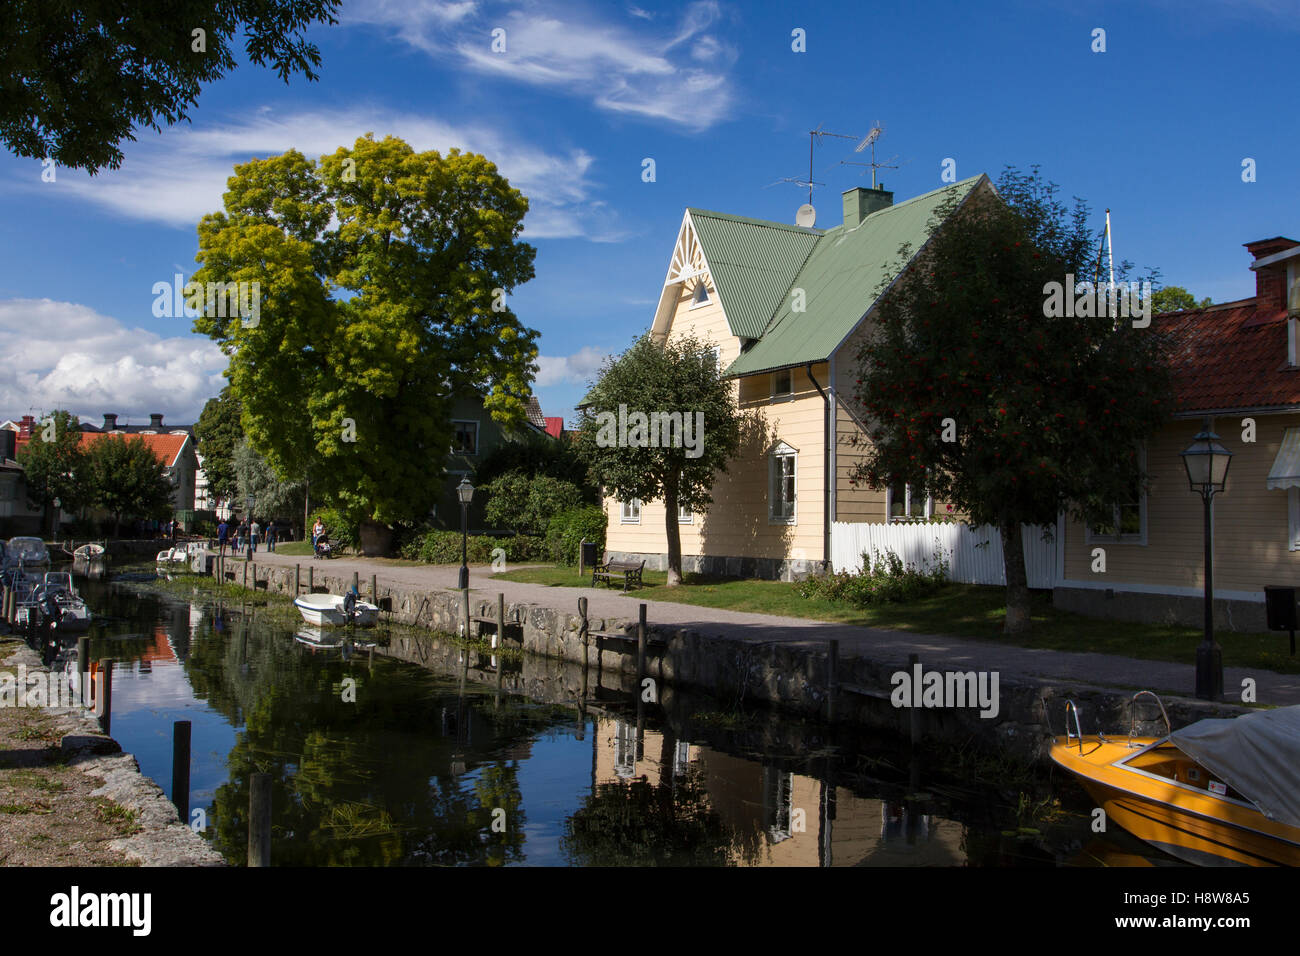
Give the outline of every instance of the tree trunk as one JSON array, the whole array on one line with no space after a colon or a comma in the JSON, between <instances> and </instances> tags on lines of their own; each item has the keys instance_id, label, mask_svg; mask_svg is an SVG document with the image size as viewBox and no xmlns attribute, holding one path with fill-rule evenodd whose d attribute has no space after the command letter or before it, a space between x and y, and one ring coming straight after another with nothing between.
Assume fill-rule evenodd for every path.
<instances>
[{"instance_id":1,"label":"tree trunk","mask_svg":"<svg viewBox=\"0 0 1300 956\"><path fill-rule=\"evenodd\" d=\"M1018 521L1004 516L1000 523L1006 583L1006 612L1004 633L1011 635L1026 634L1031 629L1030 610L1030 598L1025 565L1021 529Z\"/></svg>"},{"instance_id":2,"label":"tree trunk","mask_svg":"<svg viewBox=\"0 0 1300 956\"><path fill-rule=\"evenodd\" d=\"M667 586L673 587L682 584L680 530L678 520L678 496L676 486L665 486L664 495L666 531L668 555Z\"/></svg>"},{"instance_id":3,"label":"tree trunk","mask_svg":"<svg viewBox=\"0 0 1300 956\"><path fill-rule=\"evenodd\" d=\"M360 549L363 556L385 556L390 552L393 538L393 529L387 525L372 521L362 521L359 528Z\"/></svg>"}]
</instances>

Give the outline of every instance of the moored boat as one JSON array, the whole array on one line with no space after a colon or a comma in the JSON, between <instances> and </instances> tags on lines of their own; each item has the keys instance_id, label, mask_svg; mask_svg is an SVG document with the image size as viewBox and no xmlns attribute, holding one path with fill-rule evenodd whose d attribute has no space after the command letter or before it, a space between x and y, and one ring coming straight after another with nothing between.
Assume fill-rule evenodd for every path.
<instances>
[{"instance_id":1,"label":"moored boat","mask_svg":"<svg viewBox=\"0 0 1300 956\"><path fill-rule=\"evenodd\" d=\"M303 595L295 599L294 603L306 623L317 626L342 626L350 623L354 626L366 627L373 626L377 621L379 609L376 605L358 600L350 591L348 595L318 594Z\"/></svg>"},{"instance_id":2,"label":"moored boat","mask_svg":"<svg viewBox=\"0 0 1300 956\"><path fill-rule=\"evenodd\" d=\"M1076 706L1067 701L1067 731L1050 749L1053 762L1072 773L1111 821L1172 856L1199 865L1300 866L1300 705L1250 713L1236 718L1201 720L1177 731L1169 731L1162 737L1136 737L1131 726L1127 739L1081 734ZM1068 727L1073 714L1074 731Z\"/></svg>"},{"instance_id":3,"label":"moored boat","mask_svg":"<svg viewBox=\"0 0 1300 956\"><path fill-rule=\"evenodd\" d=\"M74 574L88 577L97 578L104 576L107 569L108 555L104 545L96 543L88 543L75 549L73 553L73 562L72 569Z\"/></svg>"},{"instance_id":4,"label":"moored boat","mask_svg":"<svg viewBox=\"0 0 1300 956\"><path fill-rule=\"evenodd\" d=\"M33 571L48 567L51 561L49 553L43 540L38 537L20 536L9 539L4 550L4 567L9 568L19 568Z\"/></svg>"},{"instance_id":5,"label":"moored boat","mask_svg":"<svg viewBox=\"0 0 1300 956\"><path fill-rule=\"evenodd\" d=\"M61 613L58 626L61 631L83 630L89 627L92 615L85 602L73 587L72 575L68 572L47 572L44 577L43 584L46 593L51 595L57 603Z\"/></svg>"},{"instance_id":6,"label":"moored boat","mask_svg":"<svg viewBox=\"0 0 1300 956\"><path fill-rule=\"evenodd\" d=\"M182 546L170 548L157 553L156 564L160 567L171 570L187 570L189 566L189 554L186 548Z\"/></svg>"}]
</instances>

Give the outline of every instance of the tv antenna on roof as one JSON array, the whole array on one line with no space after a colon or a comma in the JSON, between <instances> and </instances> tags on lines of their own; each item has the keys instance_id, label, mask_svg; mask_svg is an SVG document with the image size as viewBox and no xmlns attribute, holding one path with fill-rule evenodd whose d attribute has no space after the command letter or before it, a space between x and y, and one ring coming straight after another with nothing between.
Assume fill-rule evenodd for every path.
<instances>
[{"instance_id":1,"label":"tv antenna on roof","mask_svg":"<svg viewBox=\"0 0 1300 956\"><path fill-rule=\"evenodd\" d=\"M858 141L854 151L859 152L872 144L881 131L878 123L866 137L835 133L825 130L820 123L817 128L810 131L809 171L806 179L787 177L776 181L768 186L784 182L809 187L808 203L800 207L796 217L797 225L810 226L815 220L815 211L812 206L813 186L826 184L813 179L814 157L815 147L823 136Z\"/></svg>"},{"instance_id":2,"label":"tv antenna on roof","mask_svg":"<svg viewBox=\"0 0 1300 956\"><path fill-rule=\"evenodd\" d=\"M872 189L877 188L877 180L876 171L881 168L888 168L895 169L900 167L891 162L897 158L897 154L888 161L881 163L876 161L875 144L884 133L883 125L878 121L855 148L854 153L860 153L869 145L871 149L871 163L860 163L842 160L839 165L852 165L872 168Z\"/></svg>"}]
</instances>

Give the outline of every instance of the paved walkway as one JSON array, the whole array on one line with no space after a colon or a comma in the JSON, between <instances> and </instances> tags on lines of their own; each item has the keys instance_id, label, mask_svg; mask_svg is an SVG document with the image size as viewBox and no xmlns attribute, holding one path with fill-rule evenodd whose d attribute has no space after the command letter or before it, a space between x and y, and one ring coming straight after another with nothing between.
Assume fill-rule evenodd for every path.
<instances>
[{"instance_id":1,"label":"paved walkway","mask_svg":"<svg viewBox=\"0 0 1300 956\"><path fill-rule=\"evenodd\" d=\"M1028 648L960 638L720 609L667 601L646 600L614 590L579 586L564 588L494 579L489 565L470 567L470 588L474 596L492 596L502 591L510 603L532 603L576 614L578 597L587 596L589 617L637 619L639 603L648 603L647 618L651 624L762 643L823 646L831 639L840 641L840 657L865 656L879 661L904 663L915 652L927 668L996 671L1007 676L1020 675L1106 686L1143 688L1190 698L1195 691L1193 666L1100 654ZM459 565L394 565L379 559L344 557L314 563L335 576L358 572L364 584L373 573L382 582L429 589L456 589ZM1300 675L1230 668L1225 670L1225 690L1235 699L1245 678L1255 679L1257 703L1268 705L1300 705ZM313 565L312 557L269 554L259 549L254 561L259 564ZM575 570L575 586L581 580Z\"/></svg>"}]
</instances>

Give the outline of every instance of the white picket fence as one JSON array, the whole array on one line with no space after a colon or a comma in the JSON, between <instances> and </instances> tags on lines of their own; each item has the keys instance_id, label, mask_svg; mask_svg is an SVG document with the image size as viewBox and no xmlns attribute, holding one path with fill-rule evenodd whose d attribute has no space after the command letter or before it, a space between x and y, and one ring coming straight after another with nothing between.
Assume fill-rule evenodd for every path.
<instances>
[{"instance_id":1,"label":"white picket fence","mask_svg":"<svg viewBox=\"0 0 1300 956\"><path fill-rule=\"evenodd\" d=\"M907 563L929 568L938 552L949 562L949 580L961 583L1005 585L1005 575L1001 537L996 528L986 525L975 528L956 523L832 523L831 552L834 571L861 571L864 553L891 551ZM1043 527L1023 525L1022 534L1028 584L1034 588L1051 588L1056 578L1057 551L1055 541L1043 539Z\"/></svg>"}]
</instances>

